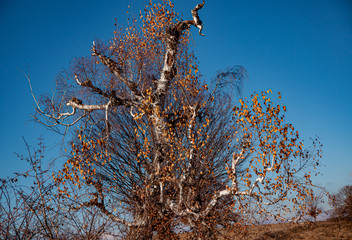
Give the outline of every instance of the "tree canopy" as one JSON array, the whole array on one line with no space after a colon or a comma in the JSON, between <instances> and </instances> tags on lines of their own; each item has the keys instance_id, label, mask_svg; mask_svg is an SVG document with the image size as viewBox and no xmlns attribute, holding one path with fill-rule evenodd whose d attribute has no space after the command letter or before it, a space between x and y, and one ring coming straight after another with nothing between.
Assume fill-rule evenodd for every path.
<instances>
[{"instance_id":1,"label":"tree canopy","mask_svg":"<svg viewBox=\"0 0 352 240\"><path fill-rule=\"evenodd\" d=\"M126 239L179 238L181 232L187 232L191 238L214 239L221 235L230 236L230 232L239 232L243 224L253 223L259 219L270 219L296 221L309 210L305 199L314 193L311 178L321 156L321 146L317 138L305 146L294 126L285 122L286 106L274 102L281 100L280 93L274 94L269 90L254 94L235 103L234 96L246 77L246 72L242 66L232 67L218 73L211 84L200 76L197 60L190 45L190 33L195 26L203 36L203 25L200 15L205 3L197 4L191 11L191 20L181 20L170 1L165 0L158 3L149 3L137 19L131 18L127 28L117 26L112 39L106 42L93 42L90 56L76 59L68 70L59 75L57 82L57 92L55 96L43 97L37 104L37 120L54 130L65 134L71 129L72 140L68 158L61 171L52 175L59 187L57 196L64 199L74 199L70 210L92 207L117 224Z\"/></svg>"}]
</instances>

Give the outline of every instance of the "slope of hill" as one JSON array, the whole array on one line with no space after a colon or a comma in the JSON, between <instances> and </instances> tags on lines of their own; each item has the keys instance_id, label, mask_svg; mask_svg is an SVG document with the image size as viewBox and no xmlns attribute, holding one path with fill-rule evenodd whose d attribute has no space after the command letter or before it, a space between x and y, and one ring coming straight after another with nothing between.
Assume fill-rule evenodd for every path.
<instances>
[{"instance_id":1,"label":"slope of hill","mask_svg":"<svg viewBox=\"0 0 352 240\"><path fill-rule=\"evenodd\" d=\"M304 240L320 240L331 239L352 240L352 222L342 221L323 221L312 224L303 223L297 224L291 224L287 223L256 226L251 227L245 239L264 240L275 240L282 239L293 240L297 239Z\"/></svg>"}]
</instances>

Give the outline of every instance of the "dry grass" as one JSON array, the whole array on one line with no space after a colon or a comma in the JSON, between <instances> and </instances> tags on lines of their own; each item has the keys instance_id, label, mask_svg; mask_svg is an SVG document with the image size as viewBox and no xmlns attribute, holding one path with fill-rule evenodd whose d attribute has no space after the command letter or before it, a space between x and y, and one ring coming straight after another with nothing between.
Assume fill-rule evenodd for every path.
<instances>
[{"instance_id":1,"label":"dry grass","mask_svg":"<svg viewBox=\"0 0 352 240\"><path fill-rule=\"evenodd\" d=\"M226 239L241 240L352 240L352 221L340 221L322 221L314 223L298 223L300 224L286 223L274 224L260 225L248 227L246 233L231 234L230 239L228 235ZM186 234L180 234L180 239L184 240L189 239ZM220 237L219 240L225 239L225 238Z\"/></svg>"},{"instance_id":2,"label":"dry grass","mask_svg":"<svg viewBox=\"0 0 352 240\"><path fill-rule=\"evenodd\" d=\"M352 222L342 221L324 221L322 222L318 222L314 224L302 224L304 223L296 224L290 224L286 223L280 224L275 224L256 226L250 227L247 234L246 238L241 239L266 240L273 240L284 239L291 240L295 239L312 240L336 239L347 240L352 240Z\"/></svg>"}]
</instances>

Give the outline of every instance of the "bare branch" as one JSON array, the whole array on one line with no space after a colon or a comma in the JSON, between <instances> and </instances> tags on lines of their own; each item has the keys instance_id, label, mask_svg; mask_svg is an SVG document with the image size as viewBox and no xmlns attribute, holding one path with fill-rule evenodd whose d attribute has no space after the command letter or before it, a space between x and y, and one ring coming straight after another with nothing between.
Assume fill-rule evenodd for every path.
<instances>
[{"instance_id":1,"label":"bare branch","mask_svg":"<svg viewBox=\"0 0 352 240\"><path fill-rule=\"evenodd\" d=\"M83 87L87 87L91 89L93 91L91 92L98 93L100 95L101 95L107 98L111 98L112 96L112 94L107 93L101 90L101 89L94 86L90 79L87 79L87 80L83 82L79 81L77 74L74 74L74 77L76 81L78 84L79 85Z\"/></svg>"},{"instance_id":2,"label":"bare branch","mask_svg":"<svg viewBox=\"0 0 352 240\"><path fill-rule=\"evenodd\" d=\"M109 105L109 103L105 104L97 105L93 105L83 104L82 101L76 98L74 98L70 100L66 105L71 107L75 109L88 110L86 111L101 110L105 110Z\"/></svg>"},{"instance_id":3,"label":"bare branch","mask_svg":"<svg viewBox=\"0 0 352 240\"><path fill-rule=\"evenodd\" d=\"M98 56L100 60L104 65L108 67L111 72L121 81L132 91L137 98L138 100L142 100L142 98L141 94L138 90L136 84L130 80L126 78L122 75L122 70L115 61L108 57L98 52L96 48L95 42L93 42L92 52L93 50L92 56Z\"/></svg>"}]
</instances>

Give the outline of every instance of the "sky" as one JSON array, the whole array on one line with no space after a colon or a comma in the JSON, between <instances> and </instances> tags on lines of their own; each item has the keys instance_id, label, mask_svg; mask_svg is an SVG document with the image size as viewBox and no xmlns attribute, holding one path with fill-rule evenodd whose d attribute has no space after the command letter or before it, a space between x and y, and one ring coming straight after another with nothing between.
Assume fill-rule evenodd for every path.
<instances>
[{"instance_id":1,"label":"sky","mask_svg":"<svg viewBox=\"0 0 352 240\"><path fill-rule=\"evenodd\" d=\"M287 122L292 123L299 132L301 137L308 141L310 137L319 136L323 144L322 175L316 178L316 183L335 193L343 185L352 184L352 99L352 0L301 0L289 1L273 0L262 1L256 0L207 0L206 4L199 14L204 24L204 37L198 36L196 28L192 30L193 45L200 64L200 71L206 79L210 80L219 70L236 65L242 65L248 71L248 78L244 85L244 96L270 89L274 92L282 92L283 103L287 106ZM62 138L41 125L34 122L31 117L34 112L34 103L30 93L28 82L22 71L29 75L36 95L51 93L55 78L76 57L89 55L92 41L99 39L106 40L112 37L115 19L121 24L125 24L128 5L136 12L143 9L144 1L120 0L0 0L0 27L1 31L0 78L2 90L0 96L0 179L14 172L27 169L25 163L20 161L14 153L25 154L24 137L30 145L36 145L38 137L43 137L48 147L48 160L60 155L59 144ZM199 2L192 0L175 0L175 10L183 14L185 19L190 17L190 10Z\"/></svg>"}]
</instances>

